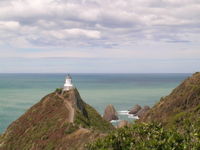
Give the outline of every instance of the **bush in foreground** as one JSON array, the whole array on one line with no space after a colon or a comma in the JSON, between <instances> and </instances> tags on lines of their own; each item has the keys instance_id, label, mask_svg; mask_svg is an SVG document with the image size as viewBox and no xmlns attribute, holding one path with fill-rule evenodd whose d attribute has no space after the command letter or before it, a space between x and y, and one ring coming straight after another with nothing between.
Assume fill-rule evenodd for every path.
<instances>
[{"instance_id":1,"label":"bush in foreground","mask_svg":"<svg viewBox=\"0 0 200 150\"><path fill-rule=\"evenodd\" d=\"M179 133L174 130L168 129L163 128L160 124L147 124L141 123L143 124L134 124L130 127L126 127L118 129L112 132L108 135L107 136L87 145L88 150L196 150L200 149L200 141L198 142L199 141L194 142L194 140L192 136L189 140L187 136L188 135L183 135Z\"/></svg>"}]
</instances>

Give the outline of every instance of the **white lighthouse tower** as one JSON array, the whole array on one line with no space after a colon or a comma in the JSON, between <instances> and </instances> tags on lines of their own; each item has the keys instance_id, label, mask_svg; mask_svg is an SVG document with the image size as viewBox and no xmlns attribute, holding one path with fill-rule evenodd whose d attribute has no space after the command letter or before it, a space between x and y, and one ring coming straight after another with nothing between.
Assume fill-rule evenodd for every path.
<instances>
[{"instance_id":1,"label":"white lighthouse tower","mask_svg":"<svg viewBox=\"0 0 200 150\"><path fill-rule=\"evenodd\" d=\"M68 74L65 80L65 85L64 83L63 91L70 91L68 90L73 89L72 79L70 75Z\"/></svg>"}]
</instances>

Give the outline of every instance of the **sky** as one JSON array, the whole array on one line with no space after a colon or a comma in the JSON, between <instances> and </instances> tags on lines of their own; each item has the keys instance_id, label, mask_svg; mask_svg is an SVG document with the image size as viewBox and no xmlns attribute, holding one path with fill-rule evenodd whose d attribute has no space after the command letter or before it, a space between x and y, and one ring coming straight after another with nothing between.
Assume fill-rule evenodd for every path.
<instances>
[{"instance_id":1,"label":"sky","mask_svg":"<svg viewBox=\"0 0 200 150\"><path fill-rule=\"evenodd\" d=\"M0 0L0 73L191 73L200 71L200 0Z\"/></svg>"}]
</instances>

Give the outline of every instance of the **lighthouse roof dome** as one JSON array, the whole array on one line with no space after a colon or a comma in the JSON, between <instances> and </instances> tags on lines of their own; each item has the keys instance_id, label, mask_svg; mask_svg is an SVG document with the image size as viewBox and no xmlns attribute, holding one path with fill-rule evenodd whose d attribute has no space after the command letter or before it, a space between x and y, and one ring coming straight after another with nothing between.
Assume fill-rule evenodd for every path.
<instances>
[{"instance_id":1,"label":"lighthouse roof dome","mask_svg":"<svg viewBox=\"0 0 200 150\"><path fill-rule=\"evenodd\" d=\"M66 79L72 79L72 78L69 73L66 77Z\"/></svg>"}]
</instances>

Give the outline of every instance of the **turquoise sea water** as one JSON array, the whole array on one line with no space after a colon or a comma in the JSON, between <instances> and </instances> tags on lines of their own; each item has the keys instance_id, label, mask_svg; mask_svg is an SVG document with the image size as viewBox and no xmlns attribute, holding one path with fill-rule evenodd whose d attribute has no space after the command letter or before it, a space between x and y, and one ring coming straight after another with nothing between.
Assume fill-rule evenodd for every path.
<instances>
[{"instance_id":1,"label":"turquoise sea water","mask_svg":"<svg viewBox=\"0 0 200 150\"><path fill-rule=\"evenodd\" d=\"M136 104L153 106L152 105L159 101L162 96L165 96L171 92L171 90L181 83L181 81L191 75L189 74L72 74L73 82L78 89L83 100L94 107L102 114L106 105L113 104L118 111L128 110L129 109ZM31 106L39 101L43 97L57 88L62 87L64 83L65 74L0 74L0 133L2 133L11 122L15 120L27 110ZM128 119L127 116L120 115L120 119Z\"/></svg>"}]
</instances>

